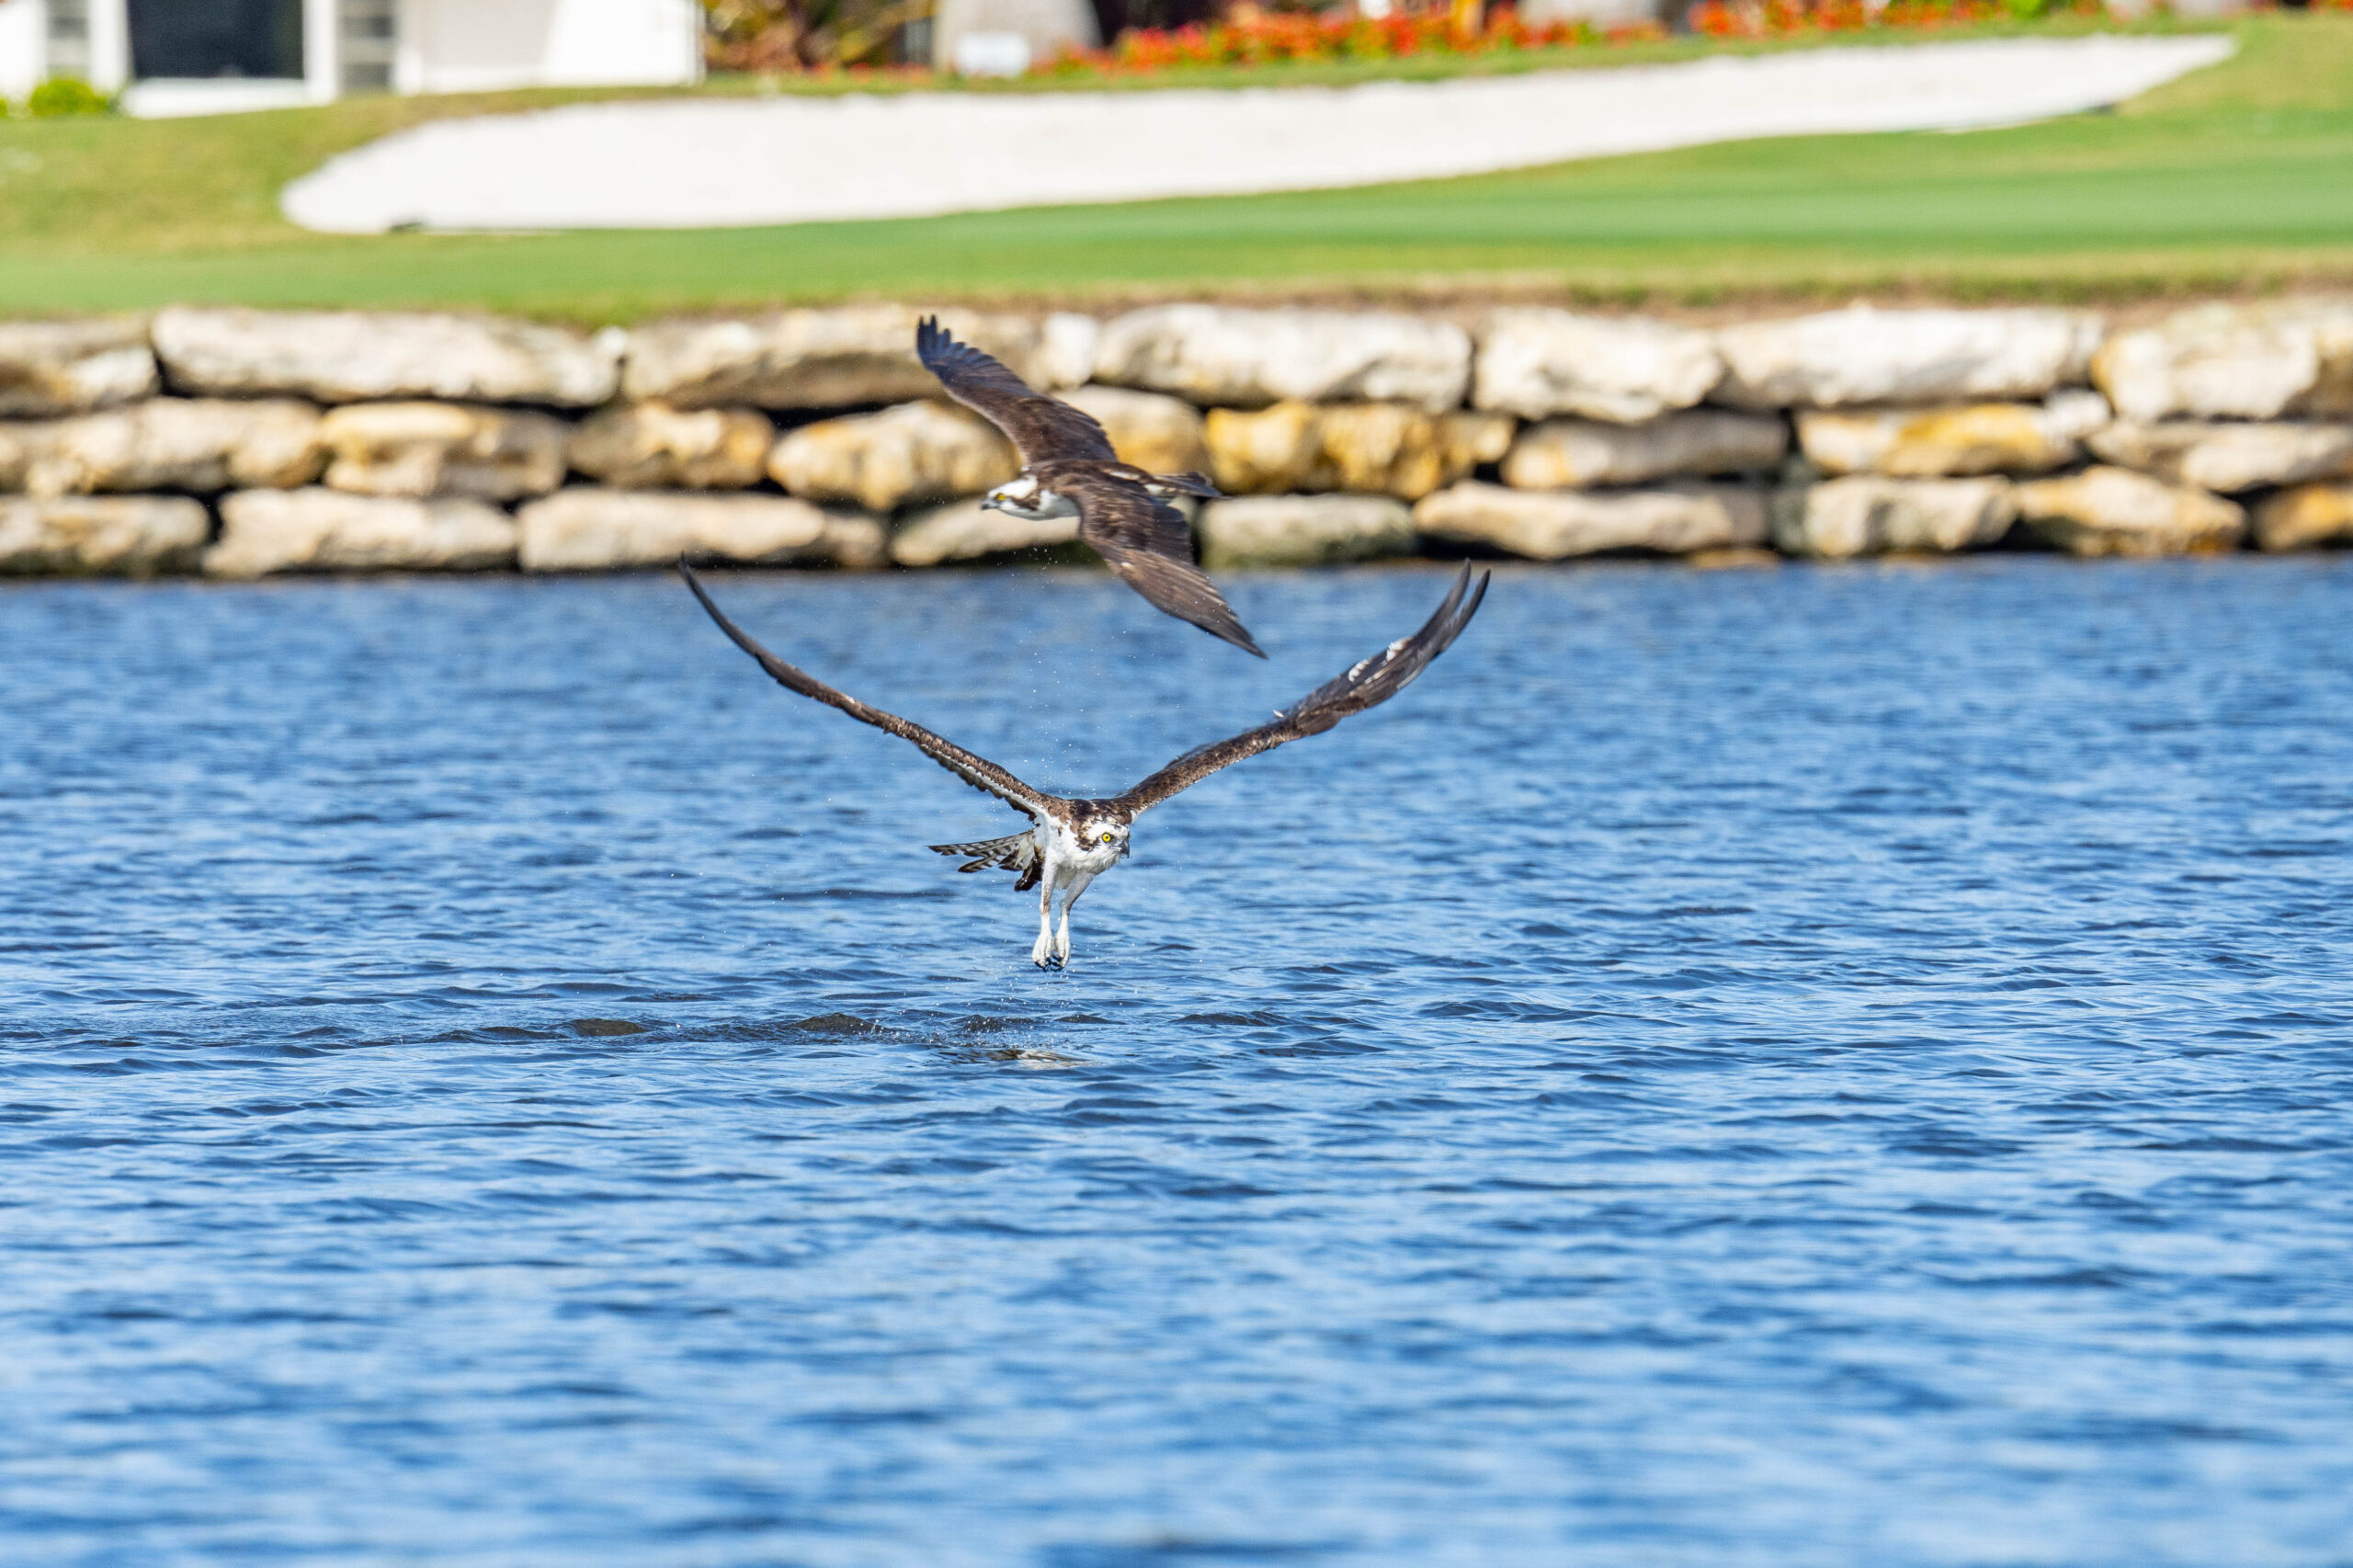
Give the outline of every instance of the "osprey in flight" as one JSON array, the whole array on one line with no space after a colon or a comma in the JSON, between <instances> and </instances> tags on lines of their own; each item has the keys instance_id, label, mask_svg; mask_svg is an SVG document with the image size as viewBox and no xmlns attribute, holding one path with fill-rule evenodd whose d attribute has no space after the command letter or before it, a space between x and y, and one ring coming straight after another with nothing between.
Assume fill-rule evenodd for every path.
<instances>
[{"instance_id":1,"label":"osprey in flight","mask_svg":"<svg viewBox=\"0 0 2353 1568\"><path fill-rule=\"evenodd\" d=\"M985 417L1013 442L1025 467L1021 476L990 493L981 505L1032 521L1077 516L1079 539L1097 551L1115 574L1158 608L1261 657L1265 656L1213 584L1193 564L1191 527L1165 497L1180 494L1211 499L1222 494L1209 479L1196 472L1160 477L1119 460L1103 426L1082 410L1035 392L997 359L958 340L927 316L917 325L917 355L952 398Z\"/></svg>"},{"instance_id":2,"label":"osprey in flight","mask_svg":"<svg viewBox=\"0 0 2353 1568\"><path fill-rule=\"evenodd\" d=\"M721 611L683 562L678 571L719 628L781 685L906 740L959 778L1029 815L1032 828L993 841L930 846L938 853L968 858L963 873L998 868L1017 872L1017 891L1040 888L1040 926L1030 956L1040 968L1069 960L1069 909L1097 877L1128 855L1131 824L1143 812L1238 761L1335 726L1343 718L1376 706L1404 689L1461 633L1480 606L1489 579L1483 573L1473 588L1467 563L1438 609L1418 631L1358 663L1256 728L1187 753L1118 796L1097 800L1068 799L1035 789L999 767L903 718L861 702L776 657ZM1062 894L1060 930L1053 925L1053 898Z\"/></svg>"}]
</instances>

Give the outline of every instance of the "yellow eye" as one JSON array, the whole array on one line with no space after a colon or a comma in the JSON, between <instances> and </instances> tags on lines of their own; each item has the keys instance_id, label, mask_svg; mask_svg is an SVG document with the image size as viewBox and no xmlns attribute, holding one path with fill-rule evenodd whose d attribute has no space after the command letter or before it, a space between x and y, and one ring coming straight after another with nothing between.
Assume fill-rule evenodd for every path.
<instances>
[{"instance_id":1,"label":"yellow eye","mask_svg":"<svg viewBox=\"0 0 2353 1568\"><path fill-rule=\"evenodd\" d=\"M1105 844L1110 844L1113 840L1114 835L1107 832L1101 835L1100 841Z\"/></svg>"}]
</instances>

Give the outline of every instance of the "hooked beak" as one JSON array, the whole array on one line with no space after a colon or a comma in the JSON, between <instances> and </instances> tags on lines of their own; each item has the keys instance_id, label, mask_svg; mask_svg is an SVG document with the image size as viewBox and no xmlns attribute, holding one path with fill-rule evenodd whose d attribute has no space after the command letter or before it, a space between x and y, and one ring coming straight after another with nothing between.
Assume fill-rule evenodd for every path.
<instances>
[{"instance_id":1,"label":"hooked beak","mask_svg":"<svg viewBox=\"0 0 2353 1568\"><path fill-rule=\"evenodd\" d=\"M998 500L994 496L985 496L979 502L979 509L987 510L1001 509Z\"/></svg>"}]
</instances>

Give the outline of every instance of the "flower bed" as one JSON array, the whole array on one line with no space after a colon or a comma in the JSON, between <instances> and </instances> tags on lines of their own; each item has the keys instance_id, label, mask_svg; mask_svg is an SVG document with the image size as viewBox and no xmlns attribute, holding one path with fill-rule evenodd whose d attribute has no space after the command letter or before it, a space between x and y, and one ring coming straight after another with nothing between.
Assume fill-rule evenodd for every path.
<instances>
[{"instance_id":1,"label":"flower bed","mask_svg":"<svg viewBox=\"0 0 2353 1568\"><path fill-rule=\"evenodd\" d=\"M1512 8L1499 7L1483 20L1467 19L1445 10L1395 13L1378 18L1340 14L1266 13L1211 25L1196 24L1175 29L1130 28L1107 51L1065 50L1039 68L1042 74L1063 76L1151 73L1166 69L1402 59L1432 54L1459 55L1655 40L1667 36L1657 23L1637 23L1603 31L1583 22L1525 24Z\"/></svg>"},{"instance_id":2,"label":"flower bed","mask_svg":"<svg viewBox=\"0 0 2353 1568\"><path fill-rule=\"evenodd\" d=\"M1706 36L1730 38L1790 37L1812 33L1891 29L1930 29L2065 16L2097 17L2106 14L2099 0L1884 0L1875 5L1867 0L1701 0L1688 15L1693 31Z\"/></svg>"},{"instance_id":3,"label":"flower bed","mask_svg":"<svg viewBox=\"0 0 2353 1568\"><path fill-rule=\"evenodd\" d=\"M1497 6L1483 18L1442 8L1398 13L1377 18L1335 13L1258 13L1222 23L1169 29L1130 29L1104 51L1064 50L1031 73L1063 78L1148 74L1176 69L1404 59L1430 55L1469 55L1631 44L1663 40L1667 30L1654 21L1601 29L1584 22L1527 23L1509 6ZM1700 0L1686 16L1691 32L1704 37L1733 39L1783 38L1824 33L1905 29L1928 30L2063 17L2098 17L2106 14L2100 0ZM2353 9L2353 0L2313 0L2330 8Z\"/></svg>"}]
</instances>

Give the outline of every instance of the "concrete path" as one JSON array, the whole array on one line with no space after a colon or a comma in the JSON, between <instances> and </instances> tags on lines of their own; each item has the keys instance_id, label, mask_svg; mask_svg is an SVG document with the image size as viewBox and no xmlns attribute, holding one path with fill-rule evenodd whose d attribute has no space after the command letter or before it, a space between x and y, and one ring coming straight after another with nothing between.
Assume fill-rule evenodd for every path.
<instances>
[{"instance_id":1,"label":"concrete path","mask_svg":"<svg viewBox=\"0 0 2353 1568\"><path fill-rule=\"evenodd\" d=\"M1996 126L2109 106L2230 54L2226 37L2037 39L1830 49L1664 65L1336 88L959 94L594 104L522 115L442 121L402 132L340 157L287 187L283 207L296 223L328 232L377 233L405 225L439 229L687 228L907 216L1044 205L1345 187L1476 173L1708 142L1789 135Z\"/></svg>"}]
</instances>

